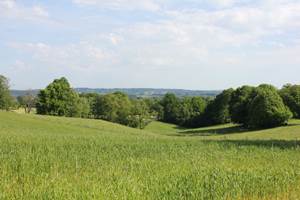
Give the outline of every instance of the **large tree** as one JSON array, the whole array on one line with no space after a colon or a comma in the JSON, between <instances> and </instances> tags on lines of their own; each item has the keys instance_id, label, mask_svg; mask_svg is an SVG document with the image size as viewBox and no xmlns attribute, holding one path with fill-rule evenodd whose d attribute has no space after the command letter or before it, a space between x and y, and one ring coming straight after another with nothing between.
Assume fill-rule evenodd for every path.
<instances>
[{"instance_id":1,"label":"large tree","mask_svg":"<svg viewBox=\"0 0 300 200\"><path fill-rule=\"evenodd\" d=\"M149 108L146 102L142 99L136 99L138 100L133 100L132 103L133 104L131 112L128 119L129 126L136 128L144 129L151 121L151 116Z\"/></svg>"},{"instance_id":2,"label":"large tree","mask_svg":"<svg viewBox=\"0 0 300 200\"><path fill-rule=\"evenodd\" d=\"M67 79L63 77L64 78L56 79L43 90L39 91L37 103L36 105L38 114L42 114L60 116L79 117L81 116L82 112L79 108L78 110L78 105L80 102L79 95L71 88L69 83Z\"/></svg>"},{"instance_id":3,"label":"large tree","mask_svg":"<svg viewBox=\"0 0 300 200\"><path fill-rule=\"evenodd\" d=\"M206 109L204 117L201 119L203 120L202 124L207 125L230 123L231 119L229 111L229 104L231 100L231 96L234 90L232 89L226 89L228 90L224 90L221 94L217 95L215 99L210 102L209 103Z\"/></svg>"},{"instance_id":4,"label":"large tree","mask_svg":"<svg viewBox=\"0 0 300 200\"><path fill-rule=\"evenodd\" d=\"M175 94L169 93L165 95L161 101L161 104L163 108L163 120L161 120L168 123L172 123L176 124L178 122L178 118L180 110L180 101L176 96Z\"/></svg>"},{"instance_id":5,"label":"large tree","mask_svg":"<svg viewBox=\"0 0 300 200\"><path fill-rule=\"evenodd\" d=\"M239 124L246 124L248 120L249 114L249 106L255 95L255 87L247 86L242 86L234 91L232 94L230 102L230 106L229 108L232 122Z\"/></svg>"},{"instance_id":6,"label":"large tree","mask_svg":"<svg viewBox=\"0 0 300 200\"><path fill-rule=\"evenodd\" d=\"M132 106L132 105L127 95L123 93L119 92L115 92L115 93L105 95L96 97L96 98L93 110L94 116L99 119L103 119L109 121L118 123L126 125L128 125L128 117L129 117Z\"/></svg>"},{"instance_id":7,"label":"large tree","mask_svg":"<svg viewBox=\"0 0 300 200\"><path fill-rule=\"evenodd\" d=\"M295 85L287 84L280 90L280 94L284 102L289 108L293 114L293 117L296 118L300 118L300 85Z\"/></svg>"},{"instance_id":8,"label":"large tree","mask_svg":"<svg viewBox=\"0 0 300 200\"><path fill-rule=\"evenodd\" d=\"M13 103L13 99L10 93L9 88L9 81L5 76L1 75L0 76L0 109L3 110L9 110Z\"/></svg>"},{"instance_id":9,"label":"large tree","mask_svg":"<svg viewBox=\"0 0 300 200\"><path fill-rule=\"evenodd\" d=\"M180 104L178 118L177 118L179 125L187 127L195 127L198 125L198 121L200 117L204 114L205 109L207 105L207 102L201 97L186 97L182 99Z\"/></svg>"},{"instance_id":10,"label":"large tree","mask_svg":"<svg viewBox=\"0 0 300 200\"><path fill-rule=\"evenodd\" d=\"M273 86L264 84L259 86L256 90L256 94L249 107L249 117L247 125L253 128L265 128L274 127L286 124L289 119L290 119L292 115L288 108L284 104L282 99L278 93L277 89Z\"/></svg>"}]
</instances>

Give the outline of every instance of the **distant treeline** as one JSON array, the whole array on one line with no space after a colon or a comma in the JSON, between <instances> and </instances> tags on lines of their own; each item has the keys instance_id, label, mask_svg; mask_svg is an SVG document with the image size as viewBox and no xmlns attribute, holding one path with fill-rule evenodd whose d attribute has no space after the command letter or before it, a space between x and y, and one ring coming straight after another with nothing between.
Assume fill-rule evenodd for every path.
<instances>
[{"instance_id":1,"label":"distant treeline","mask_svg":"<svg viewBox=\"0 0 300 200\"><path fill-rule=\"evenodd\" d=\"M195 90L173 89L165 89L143 88L114 88L110 89L102 88L73 88L76 92L85 94L88 93L107 94L117 92L121 92L126 94L131 97L141 97L145 98L150 97L161 97L168 93L174 93L177 97L192 96L214 97L223 91L215 90ZM24 96L29 91L25 90L11 90L11 93L13 97ZM36 89L35 90L31 90L32 95L36 95L38 94L40 90Z\"/></svg>"},{"instance_id":2,"label":"distant treeline","mask_svg":"<svg viewBox=\"0 0 300 200\"><path fill-rule=\"evenodd\" d=\"M287 124L288 120L293 117L300 118L300 85L292 85L288 84L279 90L272 85L264 84L257 87L247 86L243 86L236 89L226 89L215 97L208 97L192 96L180 97L168 92L163 97L147 98L131 98L126 94L122 92L115 92L107 94L89 93L79 93L72 89L66 78L56 79L44 89L39 91L37 96L29 92L26 94L18 97L16 101L10 96L7 79L1 75L0 84L0 108L8 110L14 107L23 106L28 113L35 106L37 114L46 115L88 118L101 119L133 127L143 128L152 120L157 120L186 127L198 127L228 123L236 123L248 128L263 128L274 127Z\"/></svg>"}]
</instances>

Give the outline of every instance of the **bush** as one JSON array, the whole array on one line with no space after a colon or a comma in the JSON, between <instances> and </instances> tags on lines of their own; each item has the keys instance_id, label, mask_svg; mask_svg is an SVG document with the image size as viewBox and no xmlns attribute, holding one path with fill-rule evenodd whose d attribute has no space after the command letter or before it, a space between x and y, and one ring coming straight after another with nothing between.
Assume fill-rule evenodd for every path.
<instances>
[{"instance_id":1,"label":"bush","mask_svg":"<svg viewBox=\"0 0 300 200\"><path fill-rule=\"evenodd\" d=\"M276 89L272 86L268 85L260 85L256 90L256 95L251 103L249 107L249 118L247 124L249 127L256 128L267 128L274 127L286 124L289 119L290 119L292 115L288 108L284 104Z\"/></svg>"},{"instance_id":2,"label":"bush","mask_svg":"<svg viewBox=\"0 0 300 200\"><path fill-rule=\"evenodd\" d=\"M293 85L287 84L289 85L285 85L280 91L280 94L284 102L289 108L293 114L293 117L296 118L300 118L300 85Z\"/></svg>"}]
</instances>

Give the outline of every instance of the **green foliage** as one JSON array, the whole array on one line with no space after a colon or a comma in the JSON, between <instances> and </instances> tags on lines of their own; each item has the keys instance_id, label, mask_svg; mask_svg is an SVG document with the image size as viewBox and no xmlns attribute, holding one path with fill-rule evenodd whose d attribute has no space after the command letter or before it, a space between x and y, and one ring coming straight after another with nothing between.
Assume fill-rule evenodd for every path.
<instances>
[{"instance_id":1,"label":"green foliage","mask_svg":"<svg viewBox=\"0 0 300 200\"><path fill-rule=\"evenodd\" d=\"M255 91L255 87L247 86L243 86L241 87L236 89L232 94L230 102L230 113L232 122L239 124L247 124L249 115L249 106L251 102L255 96L256 92Z\"/></svg>"},{"instance_id":2,"label":"green foliage","mask_svg":"<svg viewBox=\"0 0 300 200\"><path fill-rule=\"evenodd\" d=\"M300 118L300 85L293 85L287 84L279 92L284 102L289 108L293 114L293 117L298 118Z\"/></svg>"},{"instance_id":3,"label":"green foliage","mask_svg":"<svg viewBox=\"0 0 300 200\"><path fill-rule=\"evenodd\" d=\"M40 91L36 105L38 114L49 115L61 116L78 117L85 116L86 114L87 105L84 104L87 102L82 101L77 93L71 88L69 83L66 78L60 78L62 79L57 79L47 86L46 89Z\"/></svg>"},{"instance_id":4,"label":"green foliage","mask_svg":"<svg viewBox=\"0 0 300 200\"><path fill-rule=\"evenodd\" d=\"M260 85L256 90L256 95L251 103L249 107L249 119L248 126L256 128L265 128L274 127L286 124L289 119L290 119L292 115L288 108L284 105L283 101L279 95L276 88L270 85Z\"/></svg>"},{"instance_id":5,"label":"green foliage","mask_svg":"<svg viewBox=\"0 0 300 200\"><path fill-rule=\"evenodd\" d=\"M206 124L207 125L220 124L229 123L231 120L229 109L229 104L231 100L231 96L234 90L232 89L227 89L229 90L224 90L221 94L217 95L216 98L209 103L205 112L205 116L202 123Z\"/></svg>"},{"instance_id":6,"label":"green foliage","mask_svg":"<svg viewBox=\"0 0 300 200\"><path fill-rule=\"evenodd\" d=\"M9 88L9 83L8 79L4 76L0 75L0 109L3 110L9 110L13 104L13 99L10 93Z\"/></svg>"},{"instance_id":7,"label":"green foliage","mask_svg":"<svg viewBox=\"0 0 300 200\"><path fill-rule=\"evenodd\" d=\"M155 119L161 121L164 119L164 109L160 102L162 100L158 98L145 98L144 101L147 105L149 109L150 115Z\"/></svg>"},{"instance_id":8,"label":"green foliage","mask_svg":"<svg viewBox=\"0 0 300 200\"><path fill-rule=\"evenodd\" d=\"M178 124L182 126L189 127L194 127L198 125L198 121L203 115L207 105L207 102L201 97L185 97L180 101L179 112L177 118Z\"/></svg>"},{"instance_id":9,"label":"green foliage","mask_svg":"<svg viewBox=\"0 0 300 200\"><path fill-rule=\"evenodd\" d=\"M95 101L94 107L94 111L93 111L96 118L101 119L103 119L112 122L128 125L128 118L130 114L132 108L132 104L127 95L123 93L119 92L115 92L115 93L103 95L104 96L98 96Z\"/></svg>"},{"instance_id":10,"label":"green foliage","mask_svg":"<svg viewBox=\"0 0 300 200\"><path fill-rule=\"evenodd\" d=\"M169 123L174 123L176 124L177 122L180 110L180 100L174 95L176 94L168 93L163 97L162 101L161 99L161 104L163 108L163 117L162 121Z\"/></svg>"},{"instance_id":11,"label":"green foliage","mask_svg":"<svg viewBox=\"0 0 300 200\"><path fill-rule=\"evenodd\" d=\"M151 115L149 111L149 108L147 104L144 100L140 99L136 100L133 100L132 103L133 104L132 109L128 118L128 125L131 127L143 129L151 122Z\"/></svg>"}]
</instances>

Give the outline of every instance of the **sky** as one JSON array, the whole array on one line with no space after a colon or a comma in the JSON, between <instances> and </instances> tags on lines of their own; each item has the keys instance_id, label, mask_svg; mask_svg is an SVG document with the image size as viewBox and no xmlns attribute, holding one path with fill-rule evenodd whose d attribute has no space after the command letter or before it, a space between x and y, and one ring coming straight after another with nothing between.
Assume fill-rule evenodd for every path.
<instances>
[{"instance_id":1,"label":"sky","mask_svg":"<svg viewBox=\"0 0 300 200\"><path fill-rule=\"evenodd\" d=\"M11 87L15 89L30 89L43 88L57 77L66 77L73 87L108 88L170 88L193 89L222 89L244 85L257 85L263 83L269 83L279 87L287 83L300 84L300 0L294 0L56 0L0 0L0 74L4 75L10 79Z\"/></svg>"}]
</instances>

